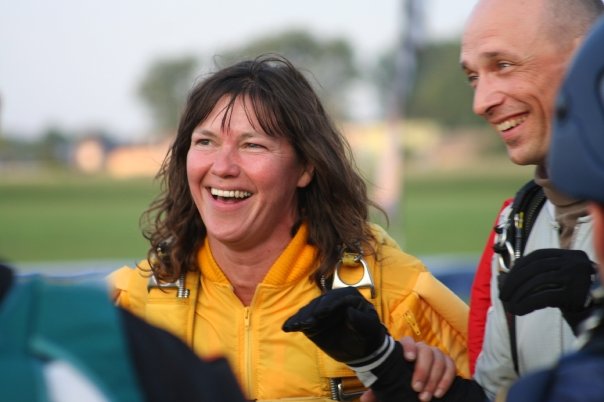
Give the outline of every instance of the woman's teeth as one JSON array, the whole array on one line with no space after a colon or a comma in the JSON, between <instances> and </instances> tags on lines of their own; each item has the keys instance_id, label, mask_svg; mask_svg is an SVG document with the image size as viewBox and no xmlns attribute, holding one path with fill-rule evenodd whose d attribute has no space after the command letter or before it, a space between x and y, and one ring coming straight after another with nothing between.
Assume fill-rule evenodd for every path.
<instances>
[{"instance_id":1,"label":"woman's teeth","mask_svg":"<svg viewBox=\"0 0 604 402\"><path fill-rule=\"evenodd\" d=\"M213 196L226 198L230 198L243 199L248 197L252 194L246 191L236 190L223 190L219 189L211 188L211 193Z\"/></svg>"}]
</instances>

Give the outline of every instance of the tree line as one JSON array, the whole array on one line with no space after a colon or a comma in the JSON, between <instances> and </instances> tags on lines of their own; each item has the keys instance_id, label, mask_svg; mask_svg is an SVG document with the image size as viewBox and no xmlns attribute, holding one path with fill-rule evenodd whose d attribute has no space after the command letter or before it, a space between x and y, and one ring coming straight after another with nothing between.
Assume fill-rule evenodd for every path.
<instances>
[{"instance_id":1,"label":"tree line","mask_svg":"<svg viewBox=\"0 0 604 402\"><path fill-rule=\"evenodd\" d=\"M264 53L277 53L283 55L308 74L308 78L315 86L331 113L339 120L357 120L350 106L351 91L360 81L373 90L373 109L378 111L377 118L383 118L388 107L387 102L392 98L390 93L395 77L394 60L397 48L392 47L374 60L368 60L362 55L356 55L350 43L344 38L319 38L305 30L292 30L254 39L236 48L227 49L205 60L189 54L177 58L157 60L150 65L139 86L138 95L149 111L157 130L174 130L187 92L201 71L211 71L245 58L252 58ZM482 121L471 113L472 93L459 66L459 45L457 41L425 43L418 51L416 57L416 69L402 115L411 118L432 120L446 128L472 127L482 125Z\"/></svg>"},{"instance_id":2,"label":"tree line","mask_svg":"<svg viewBox=\"0 0 604 402\"><path fill-rule=\"evenodd\" d=\"M374 59L362 54L356 54L348 39L318 37L305 30L295 29L255 38L239 46L227 49L210 56L189 54L176 57L153 60L144 73L137 87L137 95L148 111L154 133L169 134L174 132L188 92L196 80L202 78L204 74L246 58L252 58L265 53L278 53L288 58L307 75L332 115L338 120L355 120L359 118L351 104L353 91L361 82L368 95L365 101L376 114L375 119L385 118L392 96L391 91L396 78L395 63L397 49L393 46ZM434 121L443 128L443 133L454 132L460 128L485 126L483 122L471 113L472 92L459 66L459 40L442 42L427 42L417 49L414 73L400 115L412 119L424 119ZM60 127L51 127L45 132L40 139L34 142L28 142L0 135L0 161L21 160L41 161L59 165L69 157L69 143L73 141L73 133L64 132ZM99 128L97 136L111 143L111 135Z\"/></svg>"}]
</instances>

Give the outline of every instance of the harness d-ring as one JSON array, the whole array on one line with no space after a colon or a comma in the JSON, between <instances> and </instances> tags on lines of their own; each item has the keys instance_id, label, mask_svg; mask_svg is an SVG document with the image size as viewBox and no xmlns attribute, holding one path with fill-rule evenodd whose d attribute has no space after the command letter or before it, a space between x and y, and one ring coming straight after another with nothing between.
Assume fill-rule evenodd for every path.
<instances>
[{"instance_id":1,"label":"harness d-ring","mask_svg":"<svg viewBox=\"0 0 604 402\"><path fill-rule=\"evenodd\" d=\"M336 264L333 277L332 289L341 288L350 286L358 288L370 288L371 294L371 298L375 298L375 289L372 277L367 264L361 254L344 252L340 261ZM346 283L339 277L339 269L342 265L351 266L360 264L363 268L363 276L357 283L351 284Z\"/></svg>"},{"instance_id":2,"label":"harness d-ring","mask_svg":"<svg viewBox=\"0 0 604 402\"><path fill-rule=\"evenodd\" d=\"M500 254L498 257L499 265L499 271L505 273L509 272L515 261L515 256L513 247L509 241L506 241L504 244L509 255L509 266L506 265L504 257Z\"/></svg>"},{"instance_id":3,"label":"harness d-ring","mask_svg":"<svg viewBox=\"0 0 604 402\"><path fill-rule=\"evenodd\" d=\"M498 225L497 229L501 232L497 236L495 243L496 243L502 251L505 248L507 252L509 260L507 265L504 256L501 252L498 252L499 272L503 272L507 273L511 268L515 262L516 256L514 249L511 243L507 238L508 232L507 232L509 224L504 222L504 224Z\"/></svg>"}]
</instances>

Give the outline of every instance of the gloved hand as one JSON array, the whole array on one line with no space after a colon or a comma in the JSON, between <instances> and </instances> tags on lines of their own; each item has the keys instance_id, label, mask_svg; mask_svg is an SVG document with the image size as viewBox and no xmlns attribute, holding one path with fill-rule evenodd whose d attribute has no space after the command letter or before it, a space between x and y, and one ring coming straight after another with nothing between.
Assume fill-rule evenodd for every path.
<instances>
[{"instance_id":1,"label":"gloved hand","mask_svg":"<svg viewBox=\"0 0 604 402\"><path fill-rule=\"evenodd\" d=\"M405 360L401 344L392 339L372 305L353 286L330 291L312 301L287 320L282 327L285 332L301 331L322 350L336 360L345 363L354 370L364 385L371 388L380 402L403 401L418 401L418 393L413 390L411 386L414 364ZM480 386L472 380L456 377L449 391L438 401L449 402L484 402L486 398Z\"/></svg>"},{"instance_id":2,"label":"gloved hand","mask_svg":"<svg viewBox=\"0 0 604 402\"><path fill-rule=\"evenodd\" d=\"M500 298L506 310L516 315L524 315L536 310L548 307L557 307L564 313L579 313L587 310L590 299L590 290L595 272L594 262L590 261L585 252L578 250L554 249L539 249L518 259L511 270L507 274L500 288Z\"/></svg>"},{"instance_id":3,"label":"gloved hand","mask_svg":"<svg viewBox=\"0 0 604 402\"><path fill-rule=\"evenodd\" d=\"M284 332L301 331L314 343L326 353L334 359L341 362L351 362L368 356L379 349L383 345L388 334L387 330L380 321L379 317L372 304L367 301L355 287L347 287L329 291L313 300L286 321L283 325Z\"/></svg>"},{"instance_id":4,"label":"gloved hand","mask_svg":"<svg viewBox=\"0 0 604 402\"><path fill-rule=\"evenodd\" d=\"M417 398L417 393L410 387L414 364L404 360L402 346L390 336L374 308L353 286L329 291L315 299L285 321L283 328L284 332L301 331L323 351L336 360L345 363L356 372L358 377L364 385L371 388L381 402L402 401L406 397Z\"/></svg>"}]
</instances>

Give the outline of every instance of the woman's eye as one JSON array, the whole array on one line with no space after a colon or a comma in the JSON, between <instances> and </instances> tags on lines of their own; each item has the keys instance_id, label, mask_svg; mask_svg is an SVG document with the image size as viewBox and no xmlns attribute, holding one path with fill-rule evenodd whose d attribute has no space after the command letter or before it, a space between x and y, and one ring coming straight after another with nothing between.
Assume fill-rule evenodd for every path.
<instances>
[{"instance_id":1,"label":"woman's eye","mask_svg":"<svg viewBox=\"0 0 604 402\"><path fill-rule=\"evenodd\" d=\"M261 149L265 147L261 145L256 143L246 143L245 146L246 148L257 149Z\"/></svg>"},{"instance_id":2,"label":"woman's eye","mask_svg":"<svg viewBox=\"0 0 604 402\"><path fill-rule=\"evenodd\" d=\"M199 138L194 141L195 145L206 146L210 144L210 140L208 139L203 138Z\"/></svg>"}]
</instances>

